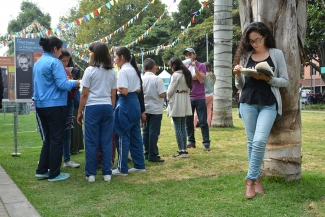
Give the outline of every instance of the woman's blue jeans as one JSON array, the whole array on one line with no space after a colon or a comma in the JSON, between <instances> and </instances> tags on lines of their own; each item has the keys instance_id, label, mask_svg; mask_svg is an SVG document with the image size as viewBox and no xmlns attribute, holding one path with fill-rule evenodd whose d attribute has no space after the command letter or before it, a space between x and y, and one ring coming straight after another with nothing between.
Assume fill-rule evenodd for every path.
<instances>
[{"instance_id":1,"label":"woman's blue jeans","mask_svg":"<svg viewBox=\"0 0 325 217\"><path fill-rule=\"evenodd\" d=\"M240 103L240 114L243 120L246 132L247 140L247 151L248 155L249 169L247 174L246 179L252 180L256 180L260 175L260 170L263 160L265 152L266 144L269 135L274 122L277 115L276 104L269 106L264 105L252 104Z\"/></svg>"}]
</instances>

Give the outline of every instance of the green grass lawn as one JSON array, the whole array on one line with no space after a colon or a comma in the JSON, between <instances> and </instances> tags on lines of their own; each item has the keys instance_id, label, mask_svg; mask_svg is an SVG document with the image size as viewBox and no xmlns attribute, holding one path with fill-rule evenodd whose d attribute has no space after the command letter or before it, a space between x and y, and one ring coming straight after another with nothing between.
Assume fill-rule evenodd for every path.
<instances>
[{"instance_id":1,"label":"green grass lawn","mask_svg":"<svg viewBox=\"0 0 325 217\"><path fill-rule=\"evenodd\" d=\"M324 126L325 113L302 111L302 152L303 160L301 180L287 182L280 178L270 177L264 177L263 182L266 194L260 195L250 201L245 198L245 177L247 169L247 162L245 142L245 134L242 120L238 118L236 108L233 112L234 128L210 128L211 146L211 152L204 152L200 142L202 137L198 127L196 133L197 141L197 149L189 149L190 159L174 159L170 156L178 151L173 128L169 118L164 115L159 143L160 154L166 161L162 163L156 163L146 162L147 172L130 174L125 177L113 176L110 183L105 183L99 170L94 183L88 183L85 178L84 167L85 163L84 152L71 156L72 160L82 164L80 169L62 168L62 172L68 172L72 176L66 181L50 183L46 180L38 180L34 177L42 143L40 136L36 129L35 113L19 116L18 141L18 151L22 154L18 157L10 156L14 150L13 115L0 113L0 164L6 171L42 216L173 216L296 216L325 216L325 143Z\"/></svg>"}]
</instances>

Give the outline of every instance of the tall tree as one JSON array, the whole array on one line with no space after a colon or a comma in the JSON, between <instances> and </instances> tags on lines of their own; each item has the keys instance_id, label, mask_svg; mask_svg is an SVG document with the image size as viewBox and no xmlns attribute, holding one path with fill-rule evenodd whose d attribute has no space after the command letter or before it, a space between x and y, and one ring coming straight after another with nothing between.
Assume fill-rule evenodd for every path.
<instances>
[{"instance_id":1,"label":"tall tree","mask_svg":"<svg viewBox=\"0 0 325 217\"><path fill-rule=\"evenodd\" d=\"M216 76L216 81L214 86L213 117L212 122L212 126L223 127L228 127L233 125L232 112L232 53L232 40L233 36L232 15L232 2L228 0L214 0L214 23L213 27L214 37L214 73Z\"/></svg>"},{"instance_id":2,"label":"tall tree","mask_svg":"<svg viewBox=\"0 0 325 217\"><path fill-rule=\"evenodd\" d=\"M299 105L299 101L300 95L298 89L299 89L300 67L303 60L303 47L305 39L306 29L307 5L305 0L289 0L283 1L275 0L261 1L255 0L249 1L243 0L239 0L240 16L242 30L251 22L256 21L262 22L268 26L274 35L276 42L276 46L283 51L286 60L290 82L288 88L280 88L282 98L283 110L283 115L275 121L268 140L264 159L262 167L262 174L270 176L277 175L283 176L288 180L301 178L301 117Z\"/></svg>"},{"instance_id":3,"label":"tall tree","mask_svg":"<svg viewBox=\"0 0 325 217\"><path fill-rule=\"evenodd\" d=\"M194 15L193 13L201 9L202 5L200 4L195 4L195 2L187 3L186 4L187 0L182 0L179 4L179 11L182 7L180 7L181 3L185 5L187 9L186 10L183 8L183 12L180 11L173 13L174 22L171 28L172 28L171 36L169 43L175 42L177 38L181 38L174 47L163 52L162 58L165 63L174 56L182 57L182 51L188 47L192 47L196 51L197 55L197 60L202 62L206 60L207 54L207 49L209 52L209 62L212 63L213 57L213 43L208 43L208 50L206 47L206 34L208 34L208 41L211 42L213 41L213 34L211 26L213 25L213 0L209 1L203 9L201 14L197 14L193 21L192 19ZM185 16L184 11L192 11L189 13ZM187 27L190 23L190 27L187 29L183 29ZM183 25L182 30L180 23L184 23ZM175 17L181 21L175 21ZM185 35L181 35L182 32L185 32Z\"/></svg>"},{"instance_id":4,"label":"tall tree","mask_svg":"<svg viewBox=\"0 0 325 217\"><path fill-rule=\"evenodd\" d=\"M198 1L200 0L181 0L178 5L178 12L174 12L172 15L175 23L174 22L175 28L181 29L179 28L183 27L181 26L186 27L187 25L191 20L194 14L192 13L196 11L198 11L201 7L201 3ZM202 16L198 16L195 23L197 24L202 23L204 19Z\"/></svg>"},{"instance_id":5,"label":"tall tree","mask_svg":"<svg viewBox=\"0 0 325 217\"><path fill-rule=\"evenodd\" d=\"M308 5L307 22L308 24L306 34L305 50L306 56L306 62L310 65L316 69L316 71L320 72L320 67L325 67L325 9L325 4L324 0L318 1L320 0L307 0ZM325 74L322 74L321 77L324 82L325 80Z\"/></svg>"},{"instance_id":6,"label":"tall tree","mask_svg":"<svg viewBox=\"0 0 325 217\"><path fill-rule=\"evenodd\" d=\"M8 33L14 33L22 31L25 28L32 24L33 21L36 20L45 27L45 28L50 29L51 18L49 14L50 13L44 13L40 10L38 4L27 1L23 1L20 8L22 10L19 14L16 19L11 20L8 25ZM8 55L13 55L14 52L13 47L14 49L13 44L10 44L8 52ZM34 33L40 30L34 29L30 32Z\"/></svg>"}]
</instances>

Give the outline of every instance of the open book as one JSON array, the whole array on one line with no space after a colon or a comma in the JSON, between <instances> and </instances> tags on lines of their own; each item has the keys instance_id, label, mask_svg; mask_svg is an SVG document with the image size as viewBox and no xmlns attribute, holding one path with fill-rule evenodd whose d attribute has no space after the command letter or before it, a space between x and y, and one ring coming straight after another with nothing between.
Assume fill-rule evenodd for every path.
<instances>
[{"instance_id":1,"label":"open book","mask_svg":"<svg viewBox=\"0 0 325 217\"><path fill-rule=\"evenodd\" d=\"M248 76L249 73L253 73L258 74L258 72L264 73L265 74L271 77L274 74L272 69L266 61L262 62L261 62L257 64L256 63L255 69L247 68L243 68L239 71L245 75Z\"/></svg>"}]
</instances>

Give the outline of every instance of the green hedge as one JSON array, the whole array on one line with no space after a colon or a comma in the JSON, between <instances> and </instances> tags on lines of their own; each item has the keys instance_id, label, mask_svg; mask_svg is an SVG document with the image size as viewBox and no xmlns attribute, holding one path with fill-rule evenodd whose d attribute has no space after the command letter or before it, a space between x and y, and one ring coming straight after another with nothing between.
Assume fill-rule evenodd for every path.
<instances>
[{"instance_id":1,"label":"green hedge","mask_svg":"<svg viewBox=\"0 0 325 217\"><path fill-rule=\"evenodd\" d=\"M302 110L325 110L325 104L315 104L311 105L302 105L301 111Z\"/></svg>"}]
</instances>

